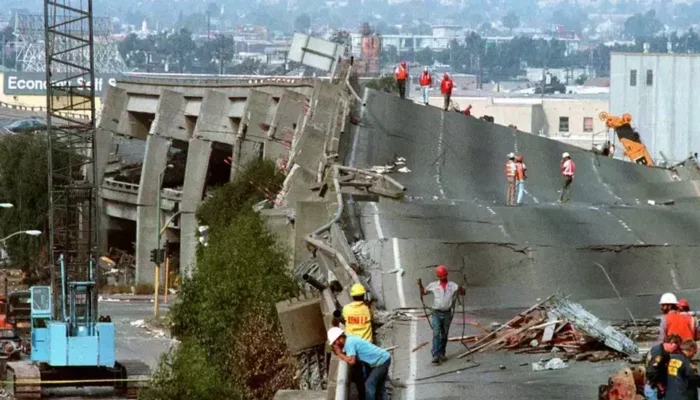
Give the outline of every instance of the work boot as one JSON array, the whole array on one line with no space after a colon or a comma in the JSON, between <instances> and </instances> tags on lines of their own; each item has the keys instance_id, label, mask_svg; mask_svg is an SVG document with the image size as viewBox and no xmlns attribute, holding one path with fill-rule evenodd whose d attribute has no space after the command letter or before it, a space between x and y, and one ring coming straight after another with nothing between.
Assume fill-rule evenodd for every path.
<instances>
[{"instance_id":1,"label":"work boot","mask_svg":"<svg viewBox=\"0 0 700 400\"><path fill-rule=\"evenodd\" d=\"M439 356L435 356L434 358L433 356L432 363L438 365L440 364L440 358Z\"/></svg>"},{"instance_id":2,"label":"work boot","mask_svg":"<svg viewBox=\"0 0 700 400\"><path fill-rule=\"evenodd\" d=\"M442 362L446 362L447 360L446 354L445 356L444 354L439 356L439 360Z\"/></svg>"}]
</instances>

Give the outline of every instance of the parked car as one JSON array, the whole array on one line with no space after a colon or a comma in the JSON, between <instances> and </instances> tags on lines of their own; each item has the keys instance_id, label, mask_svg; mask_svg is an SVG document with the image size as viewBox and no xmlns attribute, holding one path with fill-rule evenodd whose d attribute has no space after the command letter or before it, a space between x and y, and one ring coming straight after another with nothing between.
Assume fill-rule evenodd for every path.
<instances>
[{"instance_id":1,"label":"parked car","mask_svg":"<svg viewBox=\"0 0 700 400\"><path fill-rule=\"evenodd\" d=\"M46 123L40 120L36 119L25 119L16 121L9 125L5 127L6 131L12 134L26 133L38 130L46 129Z\"/></svg>"}]
</instances>

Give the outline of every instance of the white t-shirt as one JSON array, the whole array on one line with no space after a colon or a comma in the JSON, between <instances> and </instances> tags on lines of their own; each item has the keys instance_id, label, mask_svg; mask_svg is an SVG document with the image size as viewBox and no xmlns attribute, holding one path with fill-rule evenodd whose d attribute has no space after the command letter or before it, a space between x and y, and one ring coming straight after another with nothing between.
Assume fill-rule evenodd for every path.
<instances>
[{"instance_id":1,"label":"white t-shirt","mask_svg":"<svg viewBox=\"0 0 700 400\"><path fill-rule=\"evenodd\" d=\"M426 293L433 293L434 296L433 309L440 311L449 311L454 301L455 296L460 288L456 283L449 281L444 289L438 280L430 283L425 289Z\"/></svg>"}]
</instances>

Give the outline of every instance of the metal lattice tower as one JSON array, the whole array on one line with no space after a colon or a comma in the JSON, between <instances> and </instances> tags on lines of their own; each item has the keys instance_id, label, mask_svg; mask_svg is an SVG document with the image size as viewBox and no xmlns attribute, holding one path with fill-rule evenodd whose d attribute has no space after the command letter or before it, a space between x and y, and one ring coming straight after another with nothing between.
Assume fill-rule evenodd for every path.
<instances>
[{"instance_id":1,"label":"metal lattice tower","mask_svg":"<svg viewBox=\"0 0 700 400\"><path fill-rule=\"evenodd\" d=\"M69 280L94 280L94 268L89 268L92 260L96 260L97 228L94 150L93 146L95 130L94 49L92 18L92 0L44 0L45 48L47 92L47 117L49 149L49 234L52 269L52 285L55 298L59 295L56 264L60 255L64 256L67 273ZM85 116L80 119L74 115Z\"/></svg>"},{"instance_id":2,"label":"metal lattice tower","mask_svg":"<svg viewBox=\"0 0 700 400\"><path fill-rule=\"evenodd\" d=\"M46 68L44 16L18 13L14 18L14 34L16 38L16 64L20 70L27 72L44 72ZM118 50L116 43L110 40L109 36L112 32L112 25L109 17L98 17L93 19L94 57L96 73L106 73L119 74L127 71L127 67ZM58 15L59 20L63 17Z\"/></svg>"}]
</instances>

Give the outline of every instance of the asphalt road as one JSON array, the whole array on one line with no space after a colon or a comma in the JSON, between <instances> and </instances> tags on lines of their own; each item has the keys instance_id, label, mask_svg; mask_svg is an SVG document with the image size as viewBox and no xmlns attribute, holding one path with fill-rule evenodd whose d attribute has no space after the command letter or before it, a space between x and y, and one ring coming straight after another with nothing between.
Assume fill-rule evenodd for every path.
<instances>
[{"instance_id":1,"label":"asphalt road","mask_svg":"<svg viewBox=\"0 0 700 400\"><path fill-rule=\"evenodd\" d=\"M362 168L390 164L402 156L410 172L391 175L408 188L404 202L361 203L357 206L360 231L365 243L359 246L381 305L390 310L421 310L415 279L434 280L431 264L446 263L452 278L467 287L466 301L472 317L485 323L508 320L489 315L486 309L509 310L511 314L557 291L570 296L599 317L609 319L653 317L658 311L658 295L669 290L689 299L692 304L700 304L700 272L697 268L700 251L696 241L700 233L699 182L681 179L698 176L696 166L690 163L677 172L605 158L575 147L452 112L447 112L369 90L365 95L367 106L360 111L361 124L342 148L346 164ZM597 388L620 364L576 363L562 371L536 372L519 365L533 357L504 354L479 354L480 367L464 372L423 380L424 375L465 365L456 359L437 368L430 365L429 346L415 353L408 350L430 339L430 329L424 321L416 320L394 326L383 345L395 344L393 375L406 381L409 387L401 392L402 399L463 398L468 391L470 398L596 398ZM507 152L523 153L528 169L527 194L523 207L506 207L504 168ZM577 164L572 203L561 205L555 203L562 183L558 166L562 152L569 152ZM649 205L649 199L658 202L675 200L674 206Z\"/></svg>"}]
</instances>

